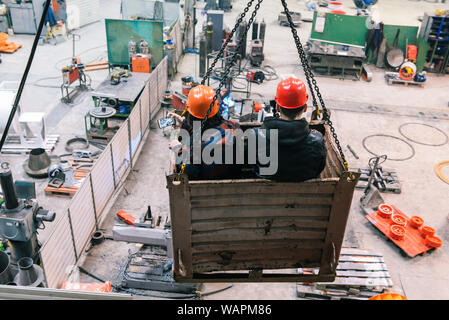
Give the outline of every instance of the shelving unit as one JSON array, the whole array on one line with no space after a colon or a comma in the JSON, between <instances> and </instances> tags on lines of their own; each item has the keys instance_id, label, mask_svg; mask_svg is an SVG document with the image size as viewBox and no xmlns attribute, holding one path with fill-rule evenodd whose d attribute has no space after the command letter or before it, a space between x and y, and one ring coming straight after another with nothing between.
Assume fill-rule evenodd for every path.
<instances>
[{"instance_id":1,"label":"shelving unit","mask_svg":"<svg viewBox=\"0 0 449 320\"><path fill-rule=\"evenodd\" d=\"M438 73L447 73L449 56L449 17L445 16L434 16L426 13L424 16L419 36L429 44L429 48L426 53L426 63L423 65L426 71Z\"/></svg>"}]
</instances>

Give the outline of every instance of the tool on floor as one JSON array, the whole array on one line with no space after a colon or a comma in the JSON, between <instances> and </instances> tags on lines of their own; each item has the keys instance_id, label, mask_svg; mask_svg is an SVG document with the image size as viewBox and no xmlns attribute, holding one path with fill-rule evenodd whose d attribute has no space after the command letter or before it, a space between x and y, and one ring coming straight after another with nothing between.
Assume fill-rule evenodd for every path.
<instances>
[{"instance_id":1,"label":"tool on floor","mask_svg":"<svg viewBox=\"0 0 449 320\"><path fill-rule=\"evenodd\" d=\"M374 157L369 160L369 166L371 170L370 176L366 187L363 195L360 200L361 206L365 214L371 213L372 209L376 208L384 202L384 201L378 189L373 185L373 181L377 170L379 165L383 163L387 160L387 155L381 155L383 156Z\"/></svg>"},{"instance_id":2,"label":"tool on floor","mask_svg":"<svg viewBox=\"0 0 449 320\"><path fill-rule=\"evenodd\" d=\"M5 202L0 207L0 238L7 239L11 250L11 259L13 263L17 263L21 258L30 257L36 262L39 260L38 254L39 248L37 237L37 231L42 225L44 221L51 222L55 220L55 213L42 208L35 199L22 199L18 198L15 188L12 174L8 162L2 162L0 168L0 182Z\"/></svg>"},{"instance_id":3,"label":"tool on floor","mask_svg":"<svg viewBox=\"0 0 449 320\"><path fill-rule=\"evenodd\" d=\"M260 84L265 80L265 74L261 71L249 71L246 75L246 79L250 82Z\"/></svg>"},{"instance_id":4,"label":"tool on floor","mask_svg":"<svg viewBox=\"0 0 449 320\"><path fill-rule=\"evenodd\" d=\"M350 145L347 145L348 150L349 150L358 161L359 157Z\"/></svg>"}]
</instances>

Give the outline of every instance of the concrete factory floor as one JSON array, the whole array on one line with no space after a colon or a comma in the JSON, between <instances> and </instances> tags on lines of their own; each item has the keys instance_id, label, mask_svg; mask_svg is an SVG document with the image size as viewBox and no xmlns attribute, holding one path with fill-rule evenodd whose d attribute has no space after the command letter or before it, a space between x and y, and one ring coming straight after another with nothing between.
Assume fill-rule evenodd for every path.
<instances>
[{"instance_id":1,"label":"concrete factory floor","mask_svg":"<svg viewBox=\"0 0 449 320\"><path fill-rule=\"evenodd\" d=\"M448 145L433 147L412 143L416 153L412 159L405 161L387 161L383 167L397 169L402 189L402 194L382 194L387 203L395 205L408 215L420 215L444 241L443 247L429 254L411 259L403 256L399 249L366 220L359 207L360 190L355 193L343 246L371 249L383 254L394 284L391 291L405 294L410 299L449 299L449 256L448 199L449 185L443 183L434 173L434 165L449 158ZM388 86L383 77L385 71L372 67L374 75L372 83L317 77L320 90L332 113L332 119L350 165L354 168L365 167L371 155L362 146L363 137L375 134L384 134L401 137L398 131L400 125L411 122L429 124L449 133L449 118L448 99L449 77L429 74L425 88ZM121 209L142 217L150 204L153 215L169 216L169 206L165 178L168 168L168 140L153 122L151 131L137 163L101 227L110 235L116 212ZM60 97L59 89L30 86L26 87L22 108L27 111L46 111L50 133L62 135L55 154L63 153L63 141L76 135L84 135L83 115L90 106L87 95L80 98L77 105L67 106L57 102ZM265 65L274 66L280 78L291 74L304 79L289 28L278 26L276 19L281 9L280 1L265 1L258 16L267 22L266 55ZM90 249L86 255L83 267L100 277L118 283L129 252L137 252L139 245L107 240L102 245ZM295 284L266 284L236 284L230 289L206 298L211 299L296 299ZM416 17L441 6L421 1L391 0L378 2L377 8L380 18L386 23L408 25L421 25ZM43 77L59 77L62 61L55 65L55 61L71 55L71 43L65 42L54 47L47 45L39 48L29 79L30 84ZM104 22L100 22L81 28L82 39L77 44L77 51L85 62L106 56L105 39ZM19 80L33 39L29 36L20 35L10 39L24 44L24 48L12 55L2 55L3 62L0 66L0 80ZM366 142L372 151L395 158L408 157L410 150L400 142L386 138L377 138ZM410 126L406 133L415 140L438 144L443 138L439 132L422 126ZM180 91L180 77L193 74L198 57L189 53L183 59L170 89ZM274 98L277 80L253 86L254 99L262 102ZM58 210L67 206L68 200L45 197L42 188L38 188L38 200L49 209ZM119 17L119 0L102 0L104 17ZM1 160L13 162L16 179L27 179L20 166L26 157L1 156ZM225 13L225 23L231 28L235 18L242 10L247 1L237 0L231 13ZM304 1L288 1L290 10L304 12L304 17L312 14L305 11ZM298 30L303 42L310 36L311 23L304 23ZM94 87L107 76L107 72L91 73ZM226 284L207 284L201 289L205 292L221 288ZM343 0L346 12L353 13L352 0ZM60 78L38 83L59 85ZM358 160L349 152L347 145L351 146L359 156ZM93 281L89 277L82 276L83 281Z\"/></svg>"}]
</instances>

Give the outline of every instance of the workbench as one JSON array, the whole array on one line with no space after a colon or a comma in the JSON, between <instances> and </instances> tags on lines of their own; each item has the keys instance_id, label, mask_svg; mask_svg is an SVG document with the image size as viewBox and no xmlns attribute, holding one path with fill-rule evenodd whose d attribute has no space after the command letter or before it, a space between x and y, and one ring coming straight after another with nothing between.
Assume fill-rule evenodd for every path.
<instances>
[{"instance_id":1,"label":"workbench","mask_svg":"<svg viewBox=\"0 0 449 320\"><path fill-rule=\"evenodd\" d=\"M127 118L132 110L150 77L150 74L146 73L138 73L130 72L130 77L121 78L120 84L112 85L109 77L100 84L91 94L95 107L106 104L106 106L114 107L117 111L117 114L113 117L123 118Z\"/></svg>"},{"instance_id":2,"label":"workbench","mask_svg":"<svg viewBox=\"0 0 449 320\"><path fill-rule=\"evenodd\" d=\"M308 48L307 53L309 62L313 71L320 75L333 77L344 78L350 77L359 80L362 70L362 65L365 58L364 48L363 47L317 41L310 41L308 44Z\"/></svg>"}]
</instances>

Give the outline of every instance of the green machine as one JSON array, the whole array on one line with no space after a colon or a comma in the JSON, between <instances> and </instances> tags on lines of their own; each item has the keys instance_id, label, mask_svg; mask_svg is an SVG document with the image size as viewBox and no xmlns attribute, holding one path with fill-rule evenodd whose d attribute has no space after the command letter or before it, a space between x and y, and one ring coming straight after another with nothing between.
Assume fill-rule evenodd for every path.
<instances>
[{"instance_id":1,"label":"green machine","mask_svg":"<svg viewBox=\"0 0 449 320\"><path fill-rule=\"evenodd\" d=\"M148 43L149 50L152 58L151 65L152 71L160 62L164 58L163 21L131 20L105 19L108 55L109 63L111 67L125 67L129 66L130 60L128 49L128 44L132 38L138 43L143 39Z\"/></svg>"}]
</instances>

